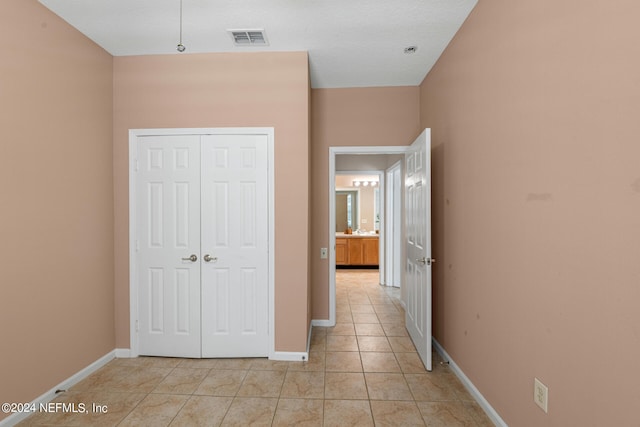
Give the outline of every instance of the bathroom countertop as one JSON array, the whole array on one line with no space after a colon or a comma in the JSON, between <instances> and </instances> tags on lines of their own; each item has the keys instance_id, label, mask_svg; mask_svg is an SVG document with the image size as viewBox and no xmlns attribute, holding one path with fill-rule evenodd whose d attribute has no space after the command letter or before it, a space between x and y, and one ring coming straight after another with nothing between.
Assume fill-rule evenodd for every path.
<instances>
[{"instance_id":1,"label":"bathroom countertop","mask_svg":"<svg viewBox=\"0 0 640 427\"><path fill-rule=\"evenodd\" d=\"M356 233L350 234L346 234L343 232L336 232L336 237L339 238L378 238L380 234L368 234L370 233L364 234L354 234Z\"/></svg>"}]
</instances>

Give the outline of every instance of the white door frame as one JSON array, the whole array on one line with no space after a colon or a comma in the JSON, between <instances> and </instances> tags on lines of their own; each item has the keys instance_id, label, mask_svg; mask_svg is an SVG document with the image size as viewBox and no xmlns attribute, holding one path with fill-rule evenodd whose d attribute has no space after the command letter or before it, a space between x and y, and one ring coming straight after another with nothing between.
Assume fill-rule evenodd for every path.
<instances>
[{"instance_id":1,"label":"white door frame","mask_svg":"<svg viewBox=\"0 0 640 427\"><path fill-rule=\"evenodd\" d=\"M274 304L275 298L274 292L275 282L275 243L273 237L275 233L275 202L274 191L275 187L274 158L274 128L246 127L248 128L178 128L156 129L129 129L129 264L130 332L130 346L129 357L135 357L139 356L138 333L138 293L136 253L136 238L137 234L136 223L136 180L137 160L137 138L143 136L192 135L212 135L251 134L267 136L268 174L268 268L268 290L269 296L268 300L269 322L268 332L269 348L269 359L275 358L275 335L274 331L275 321Z\"/></svg>"},{"instance_id":2,"label":"white door frame","mask_svg":"<svg viewBox=\"0 0 640 427\"><path fill-rule=\"evenodd\" d=\"M409 147L407 146L376 146L348 147L329 147L329 237L329 316L329 320L317 320L312 323L316 326L334 326L336 322L336 289L335 276L336 272L335 257L335 179L336 174L335 165L335 161L336 155L347 154L355 155L362 154L405 154ZM384 215L384 209L382 209L380 214ZM363 173L361 170L357 173ZM383 222L381 219L381 227Z\"/></svg>"},{"instance_id":3,"label":"white door frame","mask_svg":"<svg viewBox=\"0 0 640 427\"><path fill-rule=\"evenodd\" d=\"M401 282L395 279L402 270L401 256L402 252L402 196L403 188L401 179L402 169L402 161L398 161L385 171L387 177L386 182L386 201L385 205L386 211L386 232L385 236L386 240L385 263L386 276L385 283L388 286L400 287Z\"/></svg>"}]
</instances>

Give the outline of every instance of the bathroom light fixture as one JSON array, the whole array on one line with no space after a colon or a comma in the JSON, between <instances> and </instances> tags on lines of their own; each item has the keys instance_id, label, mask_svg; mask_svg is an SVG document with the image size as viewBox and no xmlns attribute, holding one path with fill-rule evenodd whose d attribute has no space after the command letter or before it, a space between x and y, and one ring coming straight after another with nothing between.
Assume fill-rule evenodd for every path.
<instances>
[{"instance_id":1,"label":"bathroom light fixture","mask_svg":"<svg viewBox=\"0 0 640 427\"><path fill-rule=\"evenodd\" d=\"M183 17L182 19L183 7L182 0L180 0L180 22L179 39L179 43L177 46L177 51L181 53L185 51L186 49L182 42L182 31Z\"/></svg>"},{"instance_id":2,"label":"bathroom light fixture","mask_svg":"<svg viewBox=\"0 0 640 427\"><path fill-rule=\"evenodd\" d=\"M374 187L378 185L378 181L368 181L354 180L352 183L354 187L358 187L362 186L364 187L369 186Z\"/></svg>"}]
</instances>

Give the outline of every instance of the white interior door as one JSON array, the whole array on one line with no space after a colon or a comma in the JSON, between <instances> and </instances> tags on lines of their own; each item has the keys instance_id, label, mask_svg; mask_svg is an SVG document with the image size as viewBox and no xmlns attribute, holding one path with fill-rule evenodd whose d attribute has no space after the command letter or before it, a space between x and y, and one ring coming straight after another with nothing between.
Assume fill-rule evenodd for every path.
<instances>
[{"instance_id":1,"label":"white interior door","mask_svg":"<svg viewBox=\"0 0 640 427\"><path fill-rule=\"evenodd\" d=\"M407 295L406 308L406 327L427 370L432 371L432 291L431 224L430 213L431 209L430 148L430 129L426 130L416 139L405 156L405 166L406 258L405 282Z\"/></svg>"},{"instance_id":2,"label":"white interior door","mask_svg":"<svg viewBox=\"0 0 640 427\"><path fill-rule=\"evenodd\" d=\"M200 357L200 163L200 136L149 136L138 138L137 177L137 258L139 315L138 320L138 339L139 353L145 355L188 357Z\"/></svg>"},{"instance_id":3,"label":"white interior door","mask_svg":"<svg viewBox=\"0 0 640 427\"><path fill-rule=\"evenodd\" d=\"M268 355L268 222L267 135L209 135L202 138L202 252L203 256L202 275L202 357L263 357Z\"/></svg>"},{"instance_id":4,"label":"white interior door","mask_svg":"<svg viewBox=\"0 0 640 427\"><path fill-rule=\"evenodd\" d=\"M269 339L268 158L268 136L264 134L228 134L224 135L181 135L141 136L137 137L136 182L136 231L135 252L138 310L138 354L145 355L184 357L263 357L269 355Z\"/></svg>"}]
</instances>

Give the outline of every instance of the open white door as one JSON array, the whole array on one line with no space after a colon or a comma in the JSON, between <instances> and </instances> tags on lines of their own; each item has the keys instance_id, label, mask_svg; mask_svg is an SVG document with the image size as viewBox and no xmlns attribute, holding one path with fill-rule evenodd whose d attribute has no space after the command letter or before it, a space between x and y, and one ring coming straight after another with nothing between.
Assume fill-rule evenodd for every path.
<instances>
[{"instance_id":1,"label":"open white door","mask_svg":"<svg viewBox=\"0 0 640 427\"><path fill-rule=\"evenodd\" d=\"M425 129L410 147L405 156L405 201L406 223L405 243L406 247L406 268L405 272L406 294L406 327L427 370L432 371L432 265L434 261L431 257L431 191L430 154L430 129Z\"/></svg>"}]
</instances>

